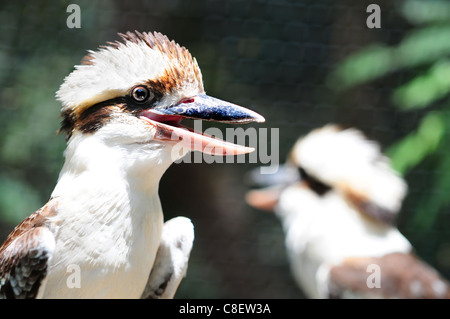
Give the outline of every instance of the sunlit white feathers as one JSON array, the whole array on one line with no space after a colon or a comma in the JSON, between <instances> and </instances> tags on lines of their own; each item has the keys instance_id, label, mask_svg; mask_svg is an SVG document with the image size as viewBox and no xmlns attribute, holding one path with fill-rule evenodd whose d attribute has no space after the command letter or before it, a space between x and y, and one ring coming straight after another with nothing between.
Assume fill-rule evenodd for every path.
<instances>
[{"instance_id":1,"label":"sunlit white feathers","mask_svg":"<svg viewBox=\"0 0 450 319\"><path fill-rule=\"evenodd\" d=\"M292 151L291 160L322 182L331 186L338 190L345 192L351 191L385 209L396 212L400 209L402 201L407 191L407 185L399 175L392 169L388 158L381 153L379 144L369 140L359 131L354 129L341 129L333 125L329 125L320 129L316 129L296 143Z\"/></svg>"}]
</instances>

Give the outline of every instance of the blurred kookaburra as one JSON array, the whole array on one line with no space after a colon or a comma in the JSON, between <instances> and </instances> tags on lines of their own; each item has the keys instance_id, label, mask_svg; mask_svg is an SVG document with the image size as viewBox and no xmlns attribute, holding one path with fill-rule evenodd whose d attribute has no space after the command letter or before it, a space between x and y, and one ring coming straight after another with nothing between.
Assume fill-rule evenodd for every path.
<instances>
[{"instance_id":1,"label":"blurred kookaburra","mask_svg":"<svg viewBox=\"0 0 450 319\"><path fill-rule=\"evenodd\" d=\"M274 211L281 220L285 234L285 243L291 268L296 281L309 298L450 298L450 286L437 272L414 255L412 246L394 225L395 218L400 209L407 190L406 184L390 166L390 162L380 151L379 144L368 140L356 129L341 129L333 124L313 131L296 142L285 165L276 176L255 175L255 170L249 175L261 185L265 183L266 188L250 191L246 197L248 203L257 208Z\"/></svg>"},{"instance_id":2,"label":"blurred kookaburra","mask_svg":"<svg viewBox=\"0 0 450 319\"><path fill-rule=\"evenodd\" d=\"M65 153L65 162L54 190L48 203L17 226L0 249L0 297L15 298L115 298L172 297L185 271L194 236L192 223L186 218L178 217L164 223L158 192L159 181L170 164L185 155L190 149L217 155L233 155L247 153L252 149L215 139L183 127L179 122L184 118L232 123L263 122L264 118L253 111L205 95L200 69L196 61L187 50L159 33L120 33L122 41L109 44L88 55L65 80L56 95L62 103L62 131L66 133L68 141Z\"/></svg>"}]
</instances>

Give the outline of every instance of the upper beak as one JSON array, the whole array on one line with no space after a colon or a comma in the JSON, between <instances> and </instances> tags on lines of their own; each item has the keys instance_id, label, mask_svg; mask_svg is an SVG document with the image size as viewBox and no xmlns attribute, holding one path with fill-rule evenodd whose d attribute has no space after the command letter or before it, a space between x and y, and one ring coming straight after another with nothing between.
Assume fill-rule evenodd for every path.
<instances>
[{"instance_id":1,"label":"upper beak","mask_svg":"<svg viewBox=\"0 0 450 319\"><path fill-rule=\"evenodd\" d=\"M240 106L204 94L200 94L192 98L185 99L174 105L166 109L160 109L156 111L165 115L171 115L180 116L184 118L197 119L211 121L233 123L241 123L256 122L260 123L265 122L265 118L255 112Z\"/></svg>"},{"instance_id":2,"label":"upper beak","mask_svg":"<svg viewBox=\"0 0 450 319\"><path fill-rule=\"evenodd\" d=\"M233 155L246 154L255 150L251 148L227 142L207 135L182 126L178 123L184 118L230 123L243 123L256 122L261 123L265 121L264 117L253 111L237 105L211 97L205 94L200 94L192 98L184 99L173 105L167 108L160 108L148 109L140 113L140 116L157 128L157 133L155 139L167 141L181 142L186 147L192 150L195 150L214 155Z\"/></svg>"}]
</instances>

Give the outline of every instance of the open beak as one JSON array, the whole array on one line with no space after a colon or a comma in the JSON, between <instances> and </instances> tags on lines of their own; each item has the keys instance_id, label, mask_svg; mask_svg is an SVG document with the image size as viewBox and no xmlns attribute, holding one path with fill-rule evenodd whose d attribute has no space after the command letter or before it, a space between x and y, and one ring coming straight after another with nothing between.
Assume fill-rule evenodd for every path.
<instances>
[{"instance_id":1,"label":"open beak","mask_svg":"<svg viewBox=\"0 0 450 319\"><path fill-rule=\"evenodd\" d=\"M301 181L301 177L297 168L292 165L280 165L277 172L273 174L260 174L259 167L248 172L245 176L245 180L247 184L261 188L251 190L246 193L245 198L247 204L255 208L266 211L273 212L281 194L288 186Z\"/></svg>"},{"instance_id":2,"label":"open beak","mask_svg":"<svg viewBox=\"0 0 450 319\"><path fill-rule=\"evenodd\" d=\"M190 129L181 125L180 122L183 118L228 123L243 123L256 122L261 123L265 121L264 117L255 112L240 106L211 97L205 94L200 94L194 97L182 100L176 104L168 108L150 109L145 110L140 113L141 118L157 129L155 139L163 141L171 141L177 143L182 143L183 146L195 150L214 155L238 155L253 152L253 148L243 146L227 142Z\"/></svg>"}]
</instances>

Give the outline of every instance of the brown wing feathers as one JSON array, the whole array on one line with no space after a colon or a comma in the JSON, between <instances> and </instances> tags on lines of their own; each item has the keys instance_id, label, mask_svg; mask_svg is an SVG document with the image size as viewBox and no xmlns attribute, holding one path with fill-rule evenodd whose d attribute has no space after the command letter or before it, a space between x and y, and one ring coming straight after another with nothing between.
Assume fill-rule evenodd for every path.
<instances>
[{"instance_id":1,"label":"brown wing feathers","mask_svg":"<svg viewBox=\"0 0 450 319\"><path fill-rule=\"evenodd\" d=\"M5 298L36 298L40 286L47 273L47 266L53 252L54 242L53 234L46 224L47 217L55 214L55 200L51 200L42 208L31 215L18 225L8 237L0 248L0 299Z\"/></svg>"},{"instance_id":2,"label":"brown wing feathers","mask_svg":"<svg viewBox=\"0 0 450 319\"><path fill-rule=\"evenodd\" d=\"M423 298L427 299L444 298L450 298L450 284L444 279L431 267L420 260L414 254L395 253L391 253L382 257L362 258L349 258L340 264L331 268L330 273L330 297L335 298L341 298L348 293L359 298L369 297L388 298L405 298L412 299ZM374 287L367 284L367 279L374 273L370 270L369 265L377 265L379 270L379 287Z\"/></svg>"}]
</instances>

